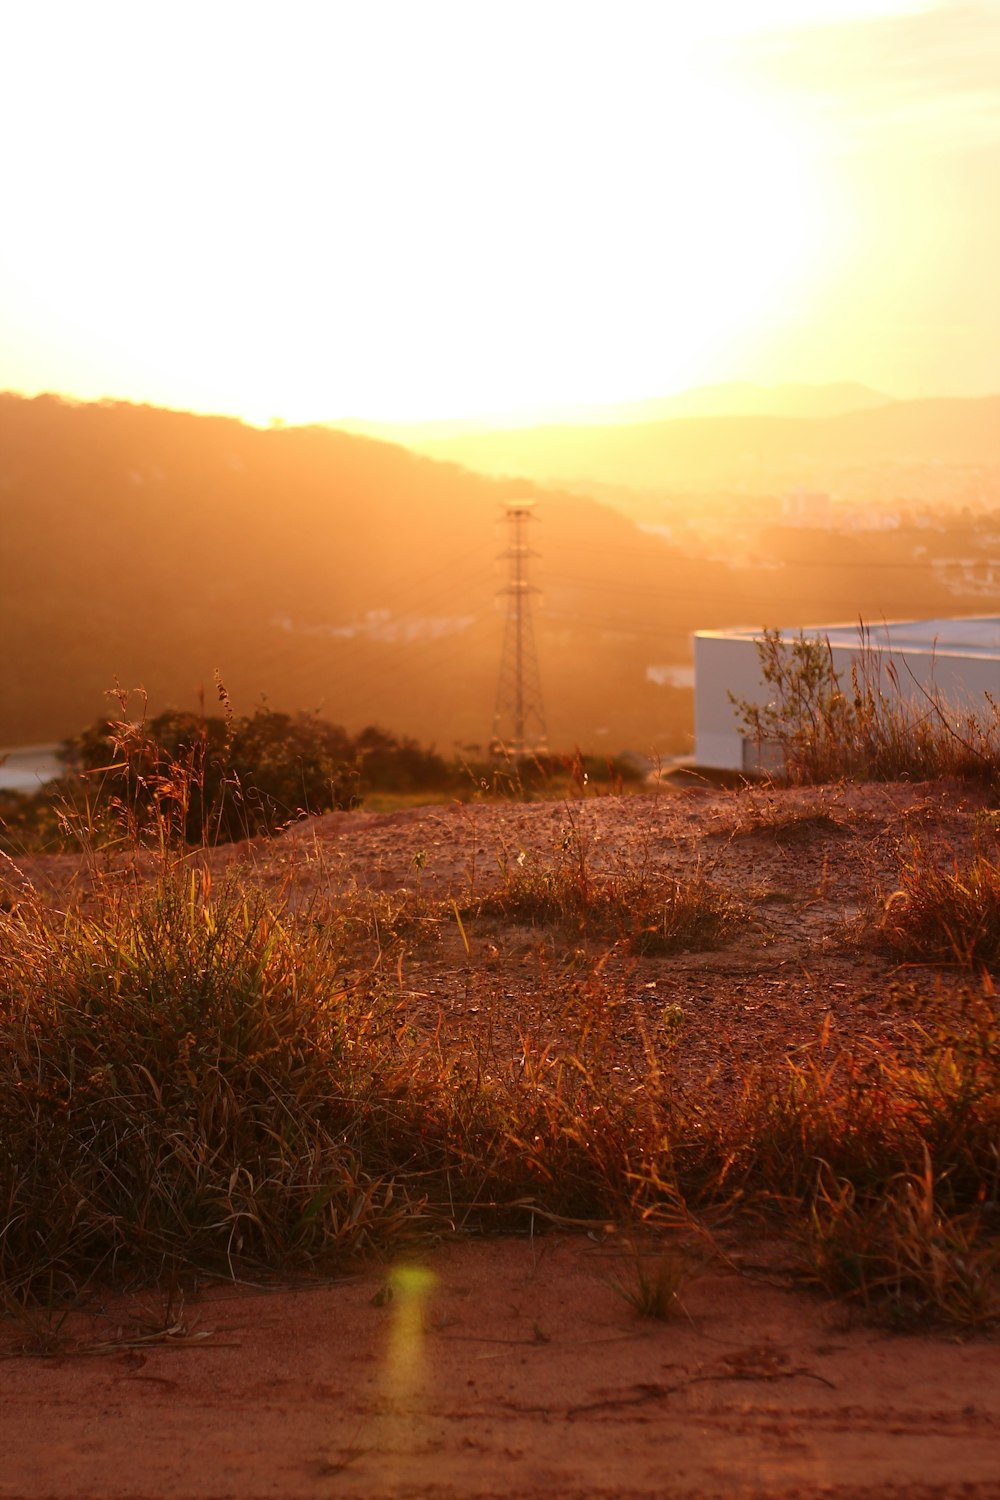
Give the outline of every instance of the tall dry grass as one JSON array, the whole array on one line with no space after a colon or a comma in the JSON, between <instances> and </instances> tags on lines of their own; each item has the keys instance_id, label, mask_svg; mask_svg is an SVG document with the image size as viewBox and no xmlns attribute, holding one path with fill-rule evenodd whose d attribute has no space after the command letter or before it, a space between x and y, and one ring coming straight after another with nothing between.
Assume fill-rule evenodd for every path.
<instances>
[{"instance_id":1,"label":"tall dry grass","mask_svg":"<svg viewBox=\"0 0 1000 1500\"><path fill-rule=\"evenodd\" d=\"M212 889L201 874L167 872L147 887L108 887L89 911L57 915L30 898L2 917L0 979L0 1283L8 1306L71 1295L89 1282L201 1268L228 1275L269 1268L329 1268L407 1240L460 1228L522 1230L530 1222L614 1222L630 1231L756 1209L797 1234L818 1282L899 1317L989 1321L998 1311L993 1245L1000 1185L1000 1034L991 1005L971 998L962 1028L924 1032L916 1055L905 1059L883 1045L849 1059L818 1046L810 1060L750 1073L725 1107L675 1067L684 1027L656 1028L627 971L599 965L566 982L557 1019L527 998L512 1021L504 985L479 977L477 1013L450 1042L432 1025L417 1029L385 963L358 971L358 936L347 964L339 924L287 912L245 882ZM942 1268L963 1257L974 1273L960 1298ZM628 1062L624 1031L638 1034L645 1063Z\"/></svg>"},{"instance_id":2,"label":"tall dry grass","mask_svg":"<svg viewBox=\"0 0 1000 1500\"><path fill-rule=\"evenodd\" d=\"M817 784L844 779L889 781L902 779L929 780L952 777L1000 787L1000 706L988 694L980 708L952 704L938 688L917 682L904 660L872 643L870 630L862 622L849 682L836 671L828 639L804 634L785 640L778 630L765 630L758 645L761 674L770 698L764 705L731 697L741 728L749 739L777 750L783 778L794 785Z\"/></svg>"}]
</instances>

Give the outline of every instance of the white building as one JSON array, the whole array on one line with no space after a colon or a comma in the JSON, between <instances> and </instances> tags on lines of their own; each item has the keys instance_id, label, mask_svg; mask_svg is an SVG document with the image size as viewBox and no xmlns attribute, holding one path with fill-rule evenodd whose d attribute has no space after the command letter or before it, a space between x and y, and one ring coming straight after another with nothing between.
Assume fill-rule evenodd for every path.
<instances>
[{"instance_id":1,"label":"white building","mask_svg":"<svg viewBox=\"0 0 1000 1500\"><path fill-rule=\"evenodd\" d=\"M941 699L960 709L988 708L986 693L1000 701L1000 615L884 623L869 629L868 648L893 659L901 683L936 690ZM730 697L764 706L768 701L768 690L762 678L757 645L764 633L757 628L697 632L694 637L695 691L695 756L697 764L706 768L751 772L767 766L766 749L741 734L737 714ZM784 629L780 633L787 642L803 635L829 641L835 671L843 684L850 684L852 664L862 651L859 629L856 624ZM888 690L888 680L883 676L883 689Z\"/></svg>"}]
</instances>

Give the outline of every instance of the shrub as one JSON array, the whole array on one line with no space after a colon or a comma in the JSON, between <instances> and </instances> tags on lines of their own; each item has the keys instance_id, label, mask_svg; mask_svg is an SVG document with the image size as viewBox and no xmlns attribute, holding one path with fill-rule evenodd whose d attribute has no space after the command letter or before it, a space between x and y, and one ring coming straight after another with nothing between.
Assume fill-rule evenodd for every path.
<instances>
[{"instance_id":1,"label":"shrub","mask_svg":"<svg viewBox=\"0 0 1000 1500\"><path fill-rule=\"evenodd\" d=\"M66 764L88 780L100 805L122 816L130 832L149 838L151 831L167 843L178 838L197 844L275 831L302 812L321 812L354 805L356 784L351 741L342 729L312 716L257 711L252 717L222 719L169 710L149 720L100 720L62 747Z\"/></svg>"},{"instance_id":2,"label":"shrub","mask_svg":"<svg viewBox=\"0 0 1000 1500\"><path fill-rule=\"evenodd\" d=\"M869 632L862 624L849 687L834 668L829 641L803 633L787 642L778 630L765 630L758 644L761 675L772 697L765 706L729 695L744 734L759 743L777 746L786 779L795 784L812 784L844 778L876 780L921 779L955 776L1000 786L1000 709L988 695L983 711L961 711L948 704L936 689L905 682L892 655L872 646Z\"/></svg>"},{"instance_id":3,"label":"shrub","mask_svg":"<svg viewBox=\"0 0 1000 1500\"><path fill-rule=\"evenodd\" d=\"M369 726L360 732L353 744L353 755L361 790L402 792L442 790L456 784L456 771L432 748L427 750L410 737L399 737L376 726Z\"/></svg>"}]
</instances>

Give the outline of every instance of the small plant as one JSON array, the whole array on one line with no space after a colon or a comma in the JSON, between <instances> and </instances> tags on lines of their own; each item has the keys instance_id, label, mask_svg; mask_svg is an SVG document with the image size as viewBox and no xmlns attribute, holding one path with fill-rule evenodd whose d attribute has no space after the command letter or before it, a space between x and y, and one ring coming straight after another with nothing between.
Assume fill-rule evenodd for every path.
<instances>
[{"instance_id":1,"label":"small plant","mask_svg":"<svg viewBox=\"0 0 1000 1500\"><path fill-rule=\"evenodd\" d=\"M956 860L949 868L937 861L920 841L914 841L900 872L899 888L887 901L880 926L881 936L899 956L910 960L952 963L968 968L1000 964L1000 867L995 852L979 848L963 867Z\"/></svg>"},{"instance_id":2,"label":"small plant","mask_svg":"<svg viewBox=\"0 0 1000 1500\"><path fill-rule=\"evenodd\" d=\"M935 1177L926 1148L921 1172L901 1175L878 1194L859 1194L851 1183L821 1180L812 1212L809 1248L815 1275L828 1290L858 1300L867 1311L877 1313L894 1324L906 1326L932 1318L960 1328L978 1327L1000 1318L1000 1249L982 1236L982 1212L944 1213L937 1202Z\"/></svg>"},{"instance_id":3,"label":"small plant","mask_svg":"<svg viewBox=\"0 0 1000 1500\"><path fill-rule=\"evenodd\" d=\"M805 802L790 800L787 793L747 786L734 801L735 816L727 837L733 840L758 837L770 839L779 845L799 844L823 837L840 836L849 831L855 821L855 816L840 809L835 810L823 800L815 799ZM727 836L726 828L718 829L717 836Z\"/></svg>"},{"instance_id":4,"label":"small plant","mask_svg":"<svg viewBox=\"0 0 1000 1500\"><path fill-rule=\"evenodd\" d=\"M632 907L634 926L630 941L633 951L644 954L662 954L710 949L720 946L749 920L747 913L731 895L698 874L685 880L675 879L643 891Z\"/></svg>"},{"instance_id":5,"label":"small plant","mask_svg":"<svg viewBox=\"0 0 1000 1500\"><path fill-rule=\"evenodd\" d=\"M627 1271L623 1276L608 1278L608 1286L642 1317L665 1321L675 1318L685 1311L679 1295L690 1276L691 1269L687 1260L677 1252L664 1252L657 1255L651 1264L639 1248L634 1248Z\"/></svg>"},{"instance_id":6,"label":"small plant","mask_svg":"<svg viewBox=\"0 0 1000 1500\"><path fill-rule=\"evenodd\" d=\"M862 622L848 685L836 671L828 639L803 633L787 642L778 630L765 630L758 644L760 671L769 696L766 705L730 697L741 729L750 741L775 750L784 779L794 784L815 784L846 778L874 780L923 779L951 776L1000 786L1000 708L988 694L982 710L960 710L947 703L935 687L921 684L890 655L872 644L869 630Z\"/></svg>"}]
</instances>

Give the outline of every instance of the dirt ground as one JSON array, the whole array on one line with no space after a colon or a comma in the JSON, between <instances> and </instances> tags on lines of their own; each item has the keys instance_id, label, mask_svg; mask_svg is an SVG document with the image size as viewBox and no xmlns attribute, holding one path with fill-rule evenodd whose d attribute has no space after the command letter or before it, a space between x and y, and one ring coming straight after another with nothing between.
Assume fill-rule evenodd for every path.
<instances>
[{"instance_id":1,"label":"dirt ground","mask_svg":"<svg viewBox=\"0 0 1000 1500\"><path fill-rule=\"evenodd\" d=\"M43 1318L0 1324L0 1500L144 1500L335 1496L450 1496L907 1497L1000 1496L1000 1345L993 1336L891 1335L803 1286L786 1246L737 1237L695 1265L669 1322L638 1317L616 1287L636 1271L630 1247L610 1231L569 1233L536 1223L518 1238L445 1240L406 1265L370 1267L339 1283L295 1287L200 1284L181 1299L161 1291L88 1304L57 1330ZM495 884L503 857L552 860L571 832L595 872L640 857L661 873L700 872L739 894L754 921L721 950L668 956L602 955L658 1018L679 1005L685 1021L678 1059L690 1077L721 1080L812 1043L822 1029L835 1047L865 1036L903 1042L920 994L945 1004L957 978L946 970L902 969L871 939L915 836L933 843L944 859L967 851L990 818L981 798L958 787L894 786L792 792L689 790L676 794L522 806L445 807L393 814L339 814L299 825L278 841L214 852L212 869L246 862L294 902L320 905L347 888L442 895ZM459 1046L472 1018L501 992L549 992L597 959L586 947L557 961L537 933L481 930L466 953L455 934L410 956L396 978L416 1024L433 1018ZM80 867L71 859L26 860L2 876L11 900L27 879L59 898Z\"/></svg>"},{"instance_id":2,"label":"dirt ground","mask_svg":"<svg viewBox=\"0 0 1000 1500\"><path fill-rule=\"evenodd\" d=\"M615 1241L548 1235L543 1238L449 1243L390 1275L374 1270L346 1283L300 1290L207 1286L182 1309L152 1295L90 1312L75 1328L83 1354L12 1359L0 1365L0 1495L6 1500L124 1500L402 1496L629 1496L906 1497L910 1499L1000 1495L1000 1353L995 1343L892 1336L851 1321L842 1309L797 1290L769 1264L768 1246L758 1247L764 1269L707 1267L683 1288L681 1314L669 1323L638 1318L611 1285L629 1265Z\"/></svg>"}]
</instances>

